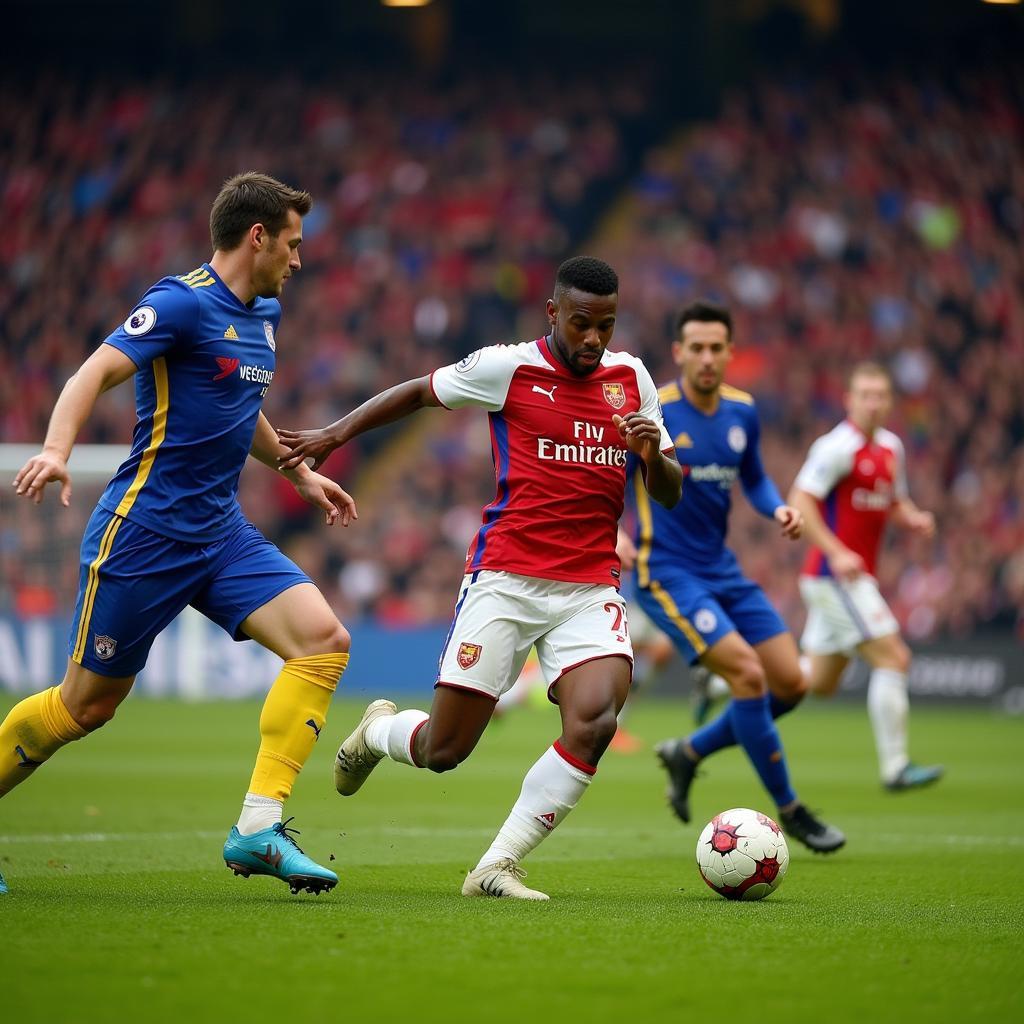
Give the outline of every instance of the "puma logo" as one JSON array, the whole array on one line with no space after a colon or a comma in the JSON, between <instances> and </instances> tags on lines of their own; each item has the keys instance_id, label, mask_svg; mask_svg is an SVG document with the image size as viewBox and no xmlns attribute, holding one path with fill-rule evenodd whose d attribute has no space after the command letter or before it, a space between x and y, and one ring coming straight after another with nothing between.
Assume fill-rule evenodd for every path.
<instances>
[{"instance_id":1,"label":"puma logo","mask_svg":"<svg viewBox=\"0 0 1024 1024\"><path fill-rule=\"evenodd\" d=\"M314 720L309 718L305 724L313 729L317 739L318 739L322 729L322 726L318 728Z\"/></svg>"},{"instance_id":2,"label":"puma logo","mask_svg":"<svg viewBox=\"0 0 1024 1024\"><path fill-rule=\"evenodd\" d=\"M532 388L532 392L538 393L544 395L550 399L553 404L554 402L553 392L557 387L557 385L553 385L550 390L546 390L535 384Z\"/></svg>"},{"instance_id":3,"label":"puma logo","mask_svg":"<svg viewBox=\"0 0 1024 1024\"><path fill-rule=\"evenodd\" d=\"M28 756L21 745L16 745L15 750L21 759L19 762L18 767L29 769L33 769L40 766L42 762L34 760Z\"/></svg>"}]
</instances>

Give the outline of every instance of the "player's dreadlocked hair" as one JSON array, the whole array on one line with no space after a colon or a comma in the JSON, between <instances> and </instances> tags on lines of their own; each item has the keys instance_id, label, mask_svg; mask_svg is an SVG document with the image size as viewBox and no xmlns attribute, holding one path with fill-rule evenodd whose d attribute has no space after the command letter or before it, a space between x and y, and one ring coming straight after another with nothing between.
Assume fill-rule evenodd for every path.
<instances>
[{"instance_id":1,"label":"player's dreadlocked hair","mask_svg":"<svg viewBox=\"0 0 1024 1024\"><path fill-rule=\"evenodd\" d=\"M557 271L554 298L559 299L563 291L574 288L588 294L603 296L617 294L619 285L617 274L606 262L593 257L579 256L568 259L561 264Z\"/></svg>"},{"instance_id":2,"label":"player's dreadlocked hair","mask_svg":"<svg viewBox=\"0 0 1024 1024\"><path fill-rule=\"evenodd\" d=\"M224 183L212 207L210 218L211 238L214 250L231 251L237 247L253 224L262 223L271 235L277 235L286 225L289 211L294 210L301 216L305 216L312 208L312 198L308 192L296 190L265 174L251 171L233 176Z\"/></svg>"}]
</instances>

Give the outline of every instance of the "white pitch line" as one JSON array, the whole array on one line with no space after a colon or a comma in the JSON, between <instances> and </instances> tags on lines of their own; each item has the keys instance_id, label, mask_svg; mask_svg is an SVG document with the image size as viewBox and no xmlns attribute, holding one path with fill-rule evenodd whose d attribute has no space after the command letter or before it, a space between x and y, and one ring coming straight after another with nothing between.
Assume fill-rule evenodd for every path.
<instances>
[{"instance_id":1,"label":"white pitch line","mask_svg":"<svg viewBox=\"0 0 1024 1024\"><path fill-rule=\"evenodd\" d=\"M197 830L135 833L108 833L100 832L33 834L9 836L0 835L0 845L23 844L147 842L162 842L186 839L215 839L223 836L225 832ZM961 835L951 834L938 834L918 833L871 833L868 840L911 846L925 845L976 846L990 846L994 843L1012 846L1024 846L1024 836ZM493 829L460 827L357 827L337 830L346 838L363 839L377 837L439 838L477 838L493 835ZM565 837L614 839L621 838L635 840L635 833L627 829L571 828L564 831ZM329 830L319 827L308 831L320 833Z\"/></svg>"},{"instance_id":2,"label":"white pitch line","mask_svg":"<svg viewBox=\"0 0 1024 1024\"><path fill-rule=\"evenodd\" d=\"M224 831L166 831L168 832L124 833L86 832L82 833L32 834L10 836L0 835L0 845L9 844L38 843L43 844L61 843L150 842L161 842L197 838L206 839L224 837ZM337 831L346 838L381 837L436 838L475 838L492 836L494 829L485 827L478 828L458 827L356 827L350 829L342 828ZM573 829L574 836L592 838L627 837L633 835L629 831L594 828ZM317 827L308 829L312 833L321 833L332 830Z\"/></svg>"},{"instance_id":3,"label":"white pitch line","mask_svg":"<svg viewBox=\"0 0 1024 1024\"><path fill-rule=\"evenodd\" d=\"M101 833L95 832L83 833L37 834L10 836L0 835L0 844L31 843L42 843L46 844L72 842L89 843L123 842L138 841L155 842L181 839L222 837L225 832L199 831L181 831L179 832L132 833Z\"/></svg>"}]
</instances>

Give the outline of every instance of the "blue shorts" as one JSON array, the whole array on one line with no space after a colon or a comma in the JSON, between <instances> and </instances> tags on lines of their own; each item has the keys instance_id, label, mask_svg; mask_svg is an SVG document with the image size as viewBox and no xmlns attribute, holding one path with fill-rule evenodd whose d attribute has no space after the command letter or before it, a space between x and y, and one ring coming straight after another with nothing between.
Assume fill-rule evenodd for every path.
<instances>
[{"instance_id":1,"label":"blue shorts","mask_svg":"<svg viewBox=\"0 0 1024 1024\"><path fill-rule=\"evenodd\" d=\"M97 507L88 522L81 546L80 586L69 638L69 657L87 669L108 677L132 676L143 669L155 637L189 604L239 640L249 639L240 629L243 619L285 590L310 578L244 519L220 539L204 545L186 543L161 536L132 521Z\"/></svg>"},{"instance_id":2,"label":"blue shorts","mask_svg":"<svg viewBox=\"0 0 1024 1024\"><path fill-rule=\"evenodd\" d=\"M702 577L677 569L668 569L657 575L652 567L649 587L638 587L637 599L646 614L670 637L689 664L695 663L705 651L730 632L736 631L752 646L787 631L787 627L760 587L737 572L719 577Z\"/></svg>"}]
</instances>

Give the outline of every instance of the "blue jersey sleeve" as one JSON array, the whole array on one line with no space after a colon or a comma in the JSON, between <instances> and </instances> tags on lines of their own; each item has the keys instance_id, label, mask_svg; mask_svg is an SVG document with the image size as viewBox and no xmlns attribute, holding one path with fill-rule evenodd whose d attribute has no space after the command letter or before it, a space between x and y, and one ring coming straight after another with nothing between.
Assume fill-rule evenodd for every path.
<instances>
[{"instance_id":1,"label":"blue jersey sleeve","mask_svg":"<svg viewBox=\"0 0 1024 1024\"><path fill-rule=\"evenodd\" d=\"M106 338L105 342L125 353L140 369L146 367L155 359L174 349L188 348L194 341L198 325L199 311L198 301L190 288L173 279L164 279L148 290L124 323Z\"/></svg>"},{"instance_id":2,"label":"blue jersey sleeve","mask_svg":"<svg viewBox=\"0 0 1024 1024\"><path fill-rule=\"evenodd\" d=\"M771 519L776 509L785 503L774 483L764 470L759 450L760 428L756 410L751 406L747 429L747 444L740 467L740 478L745 493L751 505L761 514Z\"/></svg>"}]
</instances>

